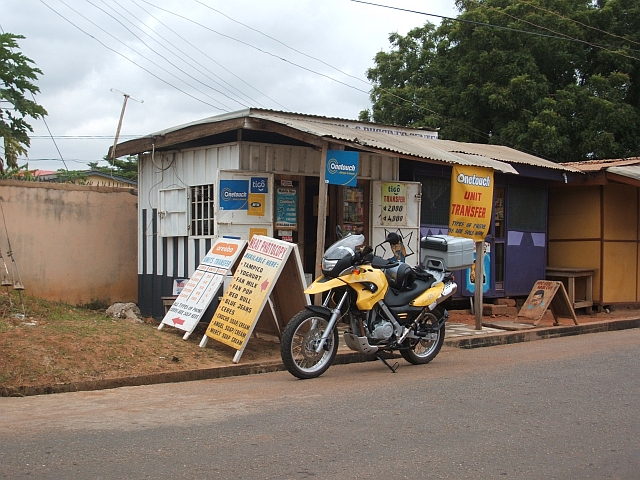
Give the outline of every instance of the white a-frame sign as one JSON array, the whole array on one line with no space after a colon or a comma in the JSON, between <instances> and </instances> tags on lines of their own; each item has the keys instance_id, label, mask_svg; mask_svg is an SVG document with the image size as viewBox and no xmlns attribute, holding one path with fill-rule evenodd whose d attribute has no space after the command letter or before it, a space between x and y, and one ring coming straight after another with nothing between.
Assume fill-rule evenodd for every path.
<instances>
[{"instance_id":1,"label":"white a-frame sign","mask_svg":"<svg viewBox=\"0 0 640 480\"><path fill-rule=\"evenodd\" d=\"M309 297L304 292L304 274L297 245L265 236L255 235L250 241L244 254L200 344L201 348L206 345L208 338L212 338L237 350L232 362L238 363L256 325L259 331L273 333L280 337L286 322L309 303ZM269 308L264 309L267 303Z\"/></svg>"},{"instance_id":2,"label":"white a-frame sign","mask_svg":"<svg viewBox=\"0 0 640 480\"><path fill-rule=\"evenodd\" d=\"M187 339L196 327L210 303L222 284L225 277L236 261L239 255L243 251L246 241L237 239L225 238L218 238L211 249L203 259L163 319L158 329L162 329L164 325L169 325L186 332L183 339Z\"/></svg>"}]
</instances>

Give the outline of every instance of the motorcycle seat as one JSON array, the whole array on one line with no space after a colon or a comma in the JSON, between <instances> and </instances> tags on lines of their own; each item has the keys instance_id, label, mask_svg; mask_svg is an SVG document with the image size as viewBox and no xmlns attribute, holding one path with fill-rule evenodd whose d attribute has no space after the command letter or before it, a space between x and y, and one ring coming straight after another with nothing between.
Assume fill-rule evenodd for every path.
<instances>
[{"instance_id":1,"label":"motorcycle seat","mask_svg":"<svg viewBox=\"0 0 640 480\"><path fill-rule=\"evenodd\" d=\"M384 299L385 303L390 307L396 307L408 304L429 288L435 283L436 279L432 277L430 279L424 280L416 279L413 283L410 288L400 291L390 288L387 292Z\"/></svg>"}]
</instances>

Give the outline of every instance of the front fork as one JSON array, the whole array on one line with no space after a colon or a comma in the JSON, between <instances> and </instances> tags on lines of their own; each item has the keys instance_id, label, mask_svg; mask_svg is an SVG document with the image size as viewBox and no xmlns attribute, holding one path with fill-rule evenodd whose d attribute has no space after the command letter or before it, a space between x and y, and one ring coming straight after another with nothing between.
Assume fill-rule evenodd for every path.
<instances>
[{"instance_id":1,"label":"front fork","mask_svg":"<svg viewBox=\"0 0 640 480\"><path fill-rule=\"evenodd\" d=\"M346 290L344 294L334 309L330 310L331 314L328 325L326 329L318 343L315 349L315 353L320 353L324 347L332 332L340 316L341 312L341 308L345 301L350 291ZM329 300L330 302L331 295L327 295L322 307L328 308Z\"/></svg>"}]
</instances>

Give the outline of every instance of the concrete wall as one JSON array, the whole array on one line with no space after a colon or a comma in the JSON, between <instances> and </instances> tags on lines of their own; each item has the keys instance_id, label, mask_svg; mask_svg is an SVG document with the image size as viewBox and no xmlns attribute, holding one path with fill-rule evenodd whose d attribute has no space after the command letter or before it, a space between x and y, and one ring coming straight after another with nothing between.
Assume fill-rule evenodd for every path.
<instances>
[{"instance_id":1,"label":"concrete wall","mask_svg":"<svg viewBox=\"0 0 640 480\"><path fill-rule=\"evenodd\" d=\"M117 301L137 302L137 191L118 188L61 184L49 184L13 181L0 181L0 198L13 251L27 294L54 301L61 301L75 305L98 301L110 304ZM7 237L4 226L0 223L0 247L7 261Z\"/></svg>"}]
</instances>

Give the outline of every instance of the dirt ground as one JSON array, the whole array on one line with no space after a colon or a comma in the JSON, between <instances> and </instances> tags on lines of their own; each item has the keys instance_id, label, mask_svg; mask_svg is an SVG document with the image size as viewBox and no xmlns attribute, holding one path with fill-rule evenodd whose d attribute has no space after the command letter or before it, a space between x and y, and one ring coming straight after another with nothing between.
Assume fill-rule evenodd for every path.
<instances>
[{"instance_id":1,"label":"dirt ground","mask_svg":"<svg viewBox=\"0 0 640 480\"><path fill-rule=\"evenodd\" d=\"M211 340L205 348L200 348L199 343L206 330L206 324L201 323L187 341L182 339L183 332L167 326L161 332L157 328L158 322L148 318L141 322L108 318L101 312L31 299L26 302L25 316L9 307L6 295L0 296L0 390L17 386L48 385L97 379L106 379L213 367L231 364L236 350ZM250 339L240 363L280 359L278 339L257 333ZM578 315L579 323L636 315L640 312L622 309L608 314ZM475 325L475 317L467 310L451 310L449 322ZM483 321L516 320L514 316L483 317ZM546 313L539 326L550 326L554 323L551 313ZM561 318L560 325L571 325L572 320Z\"/></svg>"}]
</instances>

